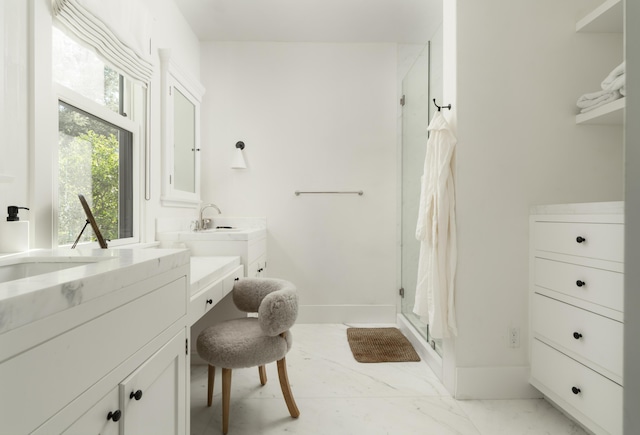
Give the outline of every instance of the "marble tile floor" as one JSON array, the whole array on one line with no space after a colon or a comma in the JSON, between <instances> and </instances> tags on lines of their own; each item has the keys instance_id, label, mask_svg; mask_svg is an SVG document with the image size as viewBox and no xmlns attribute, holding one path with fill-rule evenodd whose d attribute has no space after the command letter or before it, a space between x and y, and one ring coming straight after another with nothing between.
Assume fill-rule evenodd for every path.
<instances>
[{"instance_id":1,"label":"marble tile floor","mask_svg":"<svg viewBox=\"0 0 640 435\"><path fill-rule=\"evenodd\" d=\"M232 379L229 435L270 435L275 434L330 435L425 435L586 435L585 431L543 400L474 400L458 401L452 398L424 362L365 364L355 362L346 339L346 324L296 324L292 330L294 339L293 347L287 357L289 378L294 396L302 416L295 420L289 416L279 385L275 363L267 366L268 383L260 387L257 368L234 370ZM217 371L214 390L213 407L206 407L207 370L206 365L193 365L191 371L191 435L221 434L221 373Z\"/></svg>"}]
</instances>

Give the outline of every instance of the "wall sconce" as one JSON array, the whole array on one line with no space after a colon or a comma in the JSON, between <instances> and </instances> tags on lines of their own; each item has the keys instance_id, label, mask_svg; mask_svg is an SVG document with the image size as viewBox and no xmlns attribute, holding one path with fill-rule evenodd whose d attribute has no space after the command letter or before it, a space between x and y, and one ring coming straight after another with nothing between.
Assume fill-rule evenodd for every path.
<instances>
[{"instance_id":1,"label":"wall sconce","mask_svg":"<svg viewBox=\"0 0 640 435\"><path fill-rule=\"evenodd\" d=\"M234 158L232 162L231 168L234 169L246 169L246 165L242 150L243 150L245 146L244 142L240 141L238 141L235 146L236 150Z\"/></svg>"}]
</instances>

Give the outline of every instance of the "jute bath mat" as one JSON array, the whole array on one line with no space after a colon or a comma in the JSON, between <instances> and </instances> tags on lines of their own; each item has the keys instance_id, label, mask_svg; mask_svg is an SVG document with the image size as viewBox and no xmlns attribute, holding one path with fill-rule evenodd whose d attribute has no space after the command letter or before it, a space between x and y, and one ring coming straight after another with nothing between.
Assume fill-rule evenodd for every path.
<instances>
[{"instance_id":1,"label":"jute bath mat","mask_svg":"<svg viewBox=\"0 0 640 435\"><path fill-rule=\"evenodd\" d=\"M363 363L397 362L420 361L420 358L407 338L396 328L391 327L389 328L347 328L347 337L351 350L356 361Z\"/></svg>"}]
</instances>

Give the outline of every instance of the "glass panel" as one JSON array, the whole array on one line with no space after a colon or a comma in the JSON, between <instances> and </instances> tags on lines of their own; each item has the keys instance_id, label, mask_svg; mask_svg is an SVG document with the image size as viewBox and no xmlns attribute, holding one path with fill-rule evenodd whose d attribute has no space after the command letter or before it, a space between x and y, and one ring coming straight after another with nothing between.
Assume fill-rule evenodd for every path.
<instances>
[{"instance_id":1,"label":"glass panel","mask_svg":"<svg viewBox=\"0 0 640 435\"><path fill-rule=\"evenodd\" d=\"M67 36L60 30L53 27L53 80L97 103L108 108L116 113L120 113L121 103L121 76L115 71L101 61L93 51L86 48Z\"/></svg>"},{"instance_id":2,"label":"glass panel","mask_svg":"<svg viewBox=\"0 0 640 435\"><path fill-rule=\"evenodd\" d=\"M420 248L420 243L415 237L421 189L421 178L423 174L428 134L427 128L430 120L429 75L429 44L427 44L402 82L402 88L405 101L402 111L402 218L401 278L404 295L401 304L401 311L405 316L429 343L432 344L428 334L428 325L421 319L413 313L415 299Z\"/></svg>"},{"instance_id":3,"label":"glass panel","mask_svg":"<svg viewBox=\"0 0 640 435\"><path fill-rule=\"evenodd\" d=\"M195 166L196 162L195 155L195 105L182 93L174 87L174 188L181 191L195 193Z\"/></svg>"},{"instance_id":4,"label":"glass panel","mask_svg":"<svg viewBox=\"0 0 640 435\"><path fill-rule=\"evenodd\" d=\"M132 196L132 133L111 124L63 102L59 102L59 135L58 140L59 152L58 162L59 168L58 245L72 244L87 220L77 196L79 192L85 196L94 214L97 223L105 239L110 240L132 237L133 210L130 204ZM85 231L80 241L85 242L97 240L91 231Z\"/></svg>"}]
</instances>

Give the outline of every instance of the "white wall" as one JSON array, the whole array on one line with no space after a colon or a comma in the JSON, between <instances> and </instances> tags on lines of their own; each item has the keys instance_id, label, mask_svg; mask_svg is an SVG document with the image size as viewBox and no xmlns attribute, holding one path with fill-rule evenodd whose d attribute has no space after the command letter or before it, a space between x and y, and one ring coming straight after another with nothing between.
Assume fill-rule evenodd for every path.
<instances>
[{"instance_id":1,"label":"white wall","mask_svg":"<svg viewBox=\"0 0 640 435\"><path fill-rule=\"evenodd\" d=\"M530 2L458 0L454 5L445 5L445 76L443 104L453 103L453 110L447 114L457 131L458 142L455 161L458 227L458 266L456 296L459 336L445 346L445 384L459 398L523 397L534 393L527 384L528 346L528 208L533 204L619 200L623 198L622 137L620 127L576 126L574 120L576 98L581 94L598 90L601 81L622 59L620 38L612 35L575 34L575 23L581 8L590 6L580 1L557 2L552 0ZM521 347L508 349L506 336L509 327L520 327Z\"/></svg>"},{"instance_id":2,"label":"white wall","mask_svg":"<svg viewBox=\"0 0 640 435\"><path fill-rule=\"evenodd\" d=\"M190 75L196 80L200 80L200 43L175 4L172 0L142 0L146 5L153 18L152 51L155 68L151 88L151 114L150 135L151 139L150 174L151 185L150 190L151 200L145 201L144 220L144 233L142 234L144 241L155 241L155 220L159 217L167 217L191 219L195 219L198 211L194 208L164 207L160 204L162 168L162 147L161 138L163 123L161 116L161 83L160 64L158 49L171 49L171 57L179 66L181 70Z\"/></svg>"},{"instance_id":3,"label":"white wall","mask_svg":"<svg viewBox=\"0 0 640 435\"><path fill-rule=\"evenodd\" d=\"M268 272L270 276L290 279L300 288L301 308L299 322L395 321L396 273L395 253L396 239L396 48L391 44L224 43L202 42L202 82L207 89L202 110L202 136L203 200L216 203L226 215L268 217ZM248 169L240 171L229 169L236 143L244 140ZM365 195L294 195L295 190L363 190Z\"/></svg>"},{"instance_id":4,"label":"white wall","mask_svg":"<svg viewBox=\"0 0 640 435\"><path fill-rule=\"evenodd\" d=\"M27 147L28 141L27 126L28 78L27 74L28 54L28 20L27 9L28 3L23 0L3 0L0 6L0 48L3 52L0 56L0 127L3 137L0 141L0 175L13 176L13 181L6 183L0 182L0 219L4 220L6 216L6 207L10 205L28 206L28 160ZM20 215L22 220L28 220L29 213L21 210Z\"/></svg>"}]
</instances>

